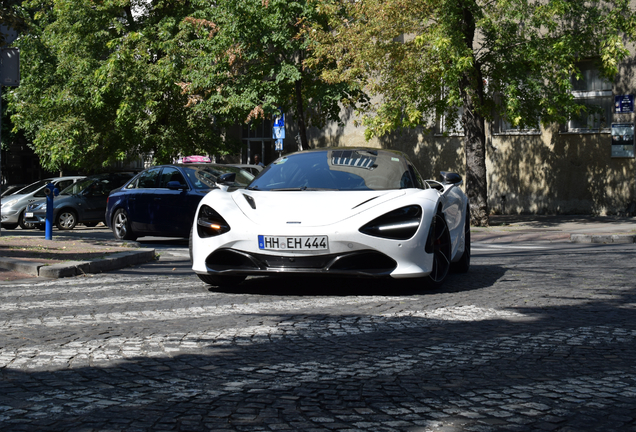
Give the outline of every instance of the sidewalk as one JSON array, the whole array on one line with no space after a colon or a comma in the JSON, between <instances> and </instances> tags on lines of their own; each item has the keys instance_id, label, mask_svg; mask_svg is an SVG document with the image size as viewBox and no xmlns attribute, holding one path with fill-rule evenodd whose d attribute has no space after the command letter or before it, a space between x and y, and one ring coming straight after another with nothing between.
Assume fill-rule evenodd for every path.
<instances>
[{"instance_id":1,"label":"sidewalk","mask_svg":"<svg viewBox=\"0 0 636 432\"><path fill-rule=\"evenodd\" d=\"M42 236L20 235L13 233L0 236L0 281L9 282L15 280L39 277L46 278L59 278L105 272L147 262L155 259L155 249L141 248L138 242L125 242L113 240L103 240L92 238L66 238L58 236L53 240L45 240Z\"/></svg>"},{"instance_id":2,"label":"sidewalk","mask_svg":"<svg viewBox=\"0 0 636 432\"><path fill-rule=\"evenodd\" d=\"M30 277L57 278L110 271L150 261L155 258L155 249L141 248L138 242L122 242L114 240L99 240L88 238L65 239L58 236L55 240L46 241L39 237L18 235L16 231L9 236L0 235L0 281L7 281ZM616 243L636 243L636 217L618 217L515 215L493 215L490 219L490 226L485 228L479 227L471 227L471 242L506 243L535 241L552 242L595 243L603 244Z\"/></svg>"},{"instance_id":3,"label":"sidewalk","mask_svg":"<svg viewBox=\"0 0 636 432\"><path fill-rule=\"evenodd\" d=\"M636 243L636 217L563 215L557 216L531 215L491 215L490 220L490 226L486 228L475 227L471 228L471 240L485 242L503 242L536 241L586 243L597 243L601 244L614 243Z\"/></svg>"}]
</instances>

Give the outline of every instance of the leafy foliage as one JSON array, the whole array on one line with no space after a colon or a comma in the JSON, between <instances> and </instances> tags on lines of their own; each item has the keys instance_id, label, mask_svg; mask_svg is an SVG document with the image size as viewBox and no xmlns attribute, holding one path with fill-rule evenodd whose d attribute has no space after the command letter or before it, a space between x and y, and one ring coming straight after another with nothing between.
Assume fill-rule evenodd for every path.
<instances>
[{"instance_id":1,"label":"leafy foliage","mask_svg":"<svg viewBox=\"0 0 636 432\"><path fill-rule=\"evenodd\" d=\"M304 125L322 126L327 120L340 122L340 103L355 104L365 99L357 85L345 81L326 83L320 74L328 65L311 68L305 67L308 41L304 30L310 25L322 28L327 24L326 16L318 11L305 0L296 1L278 0L226 0L210 1L200 0L197 4L197 11L182 24L182 32L188 40L185 49L189 70L183 85L196 112L205 115L221 116L247 123L256 122L279 112L294 112L301 134L304 135Z\"/></svg>"},{"instance_id":2,"label":"leafy foliage","mask_svg":"<svg viewBox=\"0 0 636 432\"><path fill-rule=\"evenodd\" d=\"M464 130L467 165L467 190L472 206L478 206L472 213L474 223L487 224L487 205L484 121L498 115L519 127L565 121L585 108L572 97L572 76L580 78L579 64L582 60L595 59L606 77L614 78L619 61L629 55L623 41L634 41L636 20L628 0L550 0L544 1L510 0L363 0L355 1L315 0L316 7L331 17L329 31L312 28L314 58L336 62L337 68L324 72L323 77L329 82L364 82L371 94L383 96L380 103L364 113L367 138L384 135L392 131L419 126L430 128L444 115L451 124L461 115Z\"/></svg>"},{"instance_id":3,"label":"leafy foliage","mask_svg":"<svg viewBox=\"0 0 636 432\"><path fill-rule=\"evenodd\" d=\"M305 68L303 63L307 42L302 31L309 23L318 25L326 19L305 1L291 2L280 0L191 0L26 0L19 9L29 29L18 42L22 55L22 83L8 95L13 124L31 137L33 147L46 168L75 167L94 168L143 155L151 155L156 163L169 161L179 154L217 154L236 153L235 143L224 136L225 127L242 122L257 122L277 112L293 110L305 142L305 125L322 125L328 120L339 121L340 103L355 103L364 96L356 87L344 82L326 84L319 71Z\"/></svg>"},{"instance_id":4,"label":"leafy foliage","mask_svg":"<svg viewBox=\"0 0 636 432\"><path fill-rule=\"evenodd\" d=\"M22 84L8 95L13 123L32 137L35 151L46 168L55 169L63 166L88 168L104 166L112 162L150 154L156 162L169 161L179 154L222 153L228 150L221 138L221 129L213 117L205 117L185 108L188 101L179 85L185 64L176 38L181 20L193 12L188 2L178 1L68 0L33 0L22 2L23 11L28 20L29 30L18 42L21 52Z\"/></svg>"}]
</instances>

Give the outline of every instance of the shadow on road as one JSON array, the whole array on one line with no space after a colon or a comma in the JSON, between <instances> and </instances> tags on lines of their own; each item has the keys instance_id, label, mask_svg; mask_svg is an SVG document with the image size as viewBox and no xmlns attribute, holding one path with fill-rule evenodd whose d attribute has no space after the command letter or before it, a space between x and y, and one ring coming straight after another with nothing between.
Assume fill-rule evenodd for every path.
<instances>
[{"instance_id":1,"label":"shadow on road","mask_svg":"<svg viewBox=\"0 0 636 432\"><path fill-rule=\"evenodd\" d=\"M554 254L481 259L467 275L452 275L441 289L418 294L379 281L255 278L231 289L208 288L192 274L185 283L169 285L174 300L156 299L155 281L147 276L135 289L148 296L138 300L141 310L134 310L123 295L111 301L108 290L124 290L115 279L112 287L97 285L105 300L110 319L94 320L91 326L79 321L79 315L94 313L92 303L78 302L59 308L51 304L42 320L30 319L25 305L18 320L4 323L1 356L11 356L15 349L24 360L21 370L10 364L0 370L0 430L132 430L251 431L255 430L474 431L518 430L603 431L635 430L636 422L636 289L634 282L635 250L608 248L603 254L592 248L568 252L570 257ZM60 328L43 325L61 315L65 317Z\"/></svg>"}]
</instances>

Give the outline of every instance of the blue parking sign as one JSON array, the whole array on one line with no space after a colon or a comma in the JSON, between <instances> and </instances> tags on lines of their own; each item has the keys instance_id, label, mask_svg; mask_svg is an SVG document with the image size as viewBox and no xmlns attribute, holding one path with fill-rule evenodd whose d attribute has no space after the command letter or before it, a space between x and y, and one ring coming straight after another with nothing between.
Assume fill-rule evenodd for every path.
<instances>
[{"instance_id":1,"label":"blue parking sign","mask_svg":"<svg viewBox=\"0 0 636 432\"><path fill-rule=\"evenodd\" d=\"M273 138L277 140L281 138L281 140L285 138L285 116L286 115L282 114L274 117L273 128Z\"/></svg>"}]
</instances>

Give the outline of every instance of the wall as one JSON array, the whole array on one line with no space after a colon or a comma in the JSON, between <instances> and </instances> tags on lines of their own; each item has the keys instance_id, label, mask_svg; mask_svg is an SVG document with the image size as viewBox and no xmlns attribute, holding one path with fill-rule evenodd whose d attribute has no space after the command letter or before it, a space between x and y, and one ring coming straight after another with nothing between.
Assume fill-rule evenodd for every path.
<instances>
[{"instance_id":1,"label":"wall","mask_svg":"<svg viewBox=\"0 0 636 432\"><path fill-rule=\"evenodd\" d=\"M561 132L556 125L533 135L493 135L487 127L487 164L490 213L523 214L594 214L603 215L624 213L636 198L636 164L634 158L611 158L611 135L607 133L575 134ZM311 147L342 146L362 146L399 149L407 154L425 178L437 179L440 171L452 171L465 175L462 136L447 137L426 133L422 130L412 130L366 141L364 137L364 127L355 127L351 118L345 125L331 125L321 130L311 127L309 134ZM632 115L627 118L620 118L613 121L634 121ZM291 136L297 133L290 127Z\"/></svg>"},{"instance_id":2,"label":"wall","mask_svg":"<svg viewBox=\"0 0 636 432\"><path fill-rule=\"evenodd\" d=\"M624 212L635 199L635 169L634 158L611 158L611 137L610 133L590 134L576 134L560 133L556 127L542 130L542 135L494 136L489 139L487 167L489 175L489 202L492 212L511 214L616 214Z\"/></svg>"}]
</instances>

